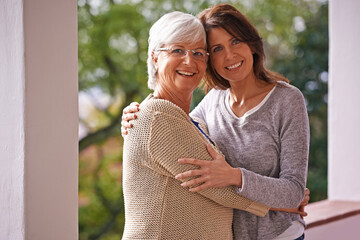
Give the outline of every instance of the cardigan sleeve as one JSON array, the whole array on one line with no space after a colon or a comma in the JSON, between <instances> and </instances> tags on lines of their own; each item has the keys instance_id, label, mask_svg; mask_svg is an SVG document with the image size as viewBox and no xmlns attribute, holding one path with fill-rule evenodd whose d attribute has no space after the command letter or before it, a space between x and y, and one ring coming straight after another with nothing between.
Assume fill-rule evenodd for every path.
<instances>
[{"instance_id":1,"label":"cardigan sleeve","mask_svg":"<svg viewBox=\"0 0 360 240\"><path fill-rule=\"evenodd\" d=\"M210 161L212 158L206 150L206 142L200 132L189 122L170 114L159 112L155 112L151 125L149 144L149 152L154 166L154 170L173 178L176 175L185 171L196 168L196 166L179 164L177 159L186 157L191 158L196 158ZM237 194L234 188L230 186L229 187L215 188L211 188L203 190L198 193L206 197L223 206L233 208L240 209L254 214L258 216L265 216L269 209L269 207L255 202ZM183 179L182 181L189 180L187 179Z\"/></svg>"}]
</instances>

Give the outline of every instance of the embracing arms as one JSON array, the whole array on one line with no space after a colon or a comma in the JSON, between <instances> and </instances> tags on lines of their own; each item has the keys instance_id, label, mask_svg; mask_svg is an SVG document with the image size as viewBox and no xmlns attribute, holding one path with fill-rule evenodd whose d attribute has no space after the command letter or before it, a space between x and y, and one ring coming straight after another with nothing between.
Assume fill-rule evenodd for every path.
<instances>
[{"instance_id":1,"label":"embracing arms","mask_svg":"<svg viewBox=\"0 0 360 240\"><path fill-rule=\"evenodd\" d=\"M151 126L151 130L149 142L149 150L155 171L158 171L174 178L176 175L189 170L193 170L198 168L192 165L184 165L178 163L178 159L182 157L193 157L200 158L206 161L211 161L212 158L206 149L205 141L202 135L191 122L169 114L161 113L155 113ZM236 193L235 189L229 185L228 187L214 188L210 188L197 192L205 197L210 199L219 204L227 207L241 209L260 216L264 216L268 212L269 207L250 200ZM179 186L181 183L179 180Z\"/></svg>"},{"instance_id":2,"label":"embracing arms","mask_svg":"<svg viewBox=\"0 0 360 240\"><path fill-rule=\"evenodd\" d=\"M203 178L197 179L194 183L193 178L190 183L185 180L188 180L185 175L181 176L181 172L182 173L187 171L184 169L173 174L179 178L186 178L181 180L186 183L181 184L185 187L189 187L198 184L204 183L204 184L190 188L190 191L199 191L205 188L213 187L226 186L241 186L241 170L228 165L224 158L221 159L222 155L218 154L214 151L211 152L212 148L208 148L210 155L214 160L210 162L209 160L203 161L194 159L192 162L188 162L180 160L180 162L185 163L193 164L197 165L201 169L194 168L190 168L191 175L187 176L199 176L203 175ZM133 103L125 109L123 117L122 127L122 131L123 135L127 135L127 129L132 127L128 121L136 118L136 112L139 111L139 106L137 103ZM295 212L301 215L307 215L304 211L304 206L306 206L309 200L309 193L306 189L302 203L296 208L288 209L272 208L272 210L278 210L290 212ZM201 171L210 173L208 175L204 175ZM211 177L213 176L219 176L221 173L224 177ZM186 155L182 155L177 158L182 158L186 157ZM210 180L208 181L204 181L204 178Z\"/></svg>"},{"instance_id":3,"label":"embracing arms","mask_svg":"<svg viewBox=\"0 0 360 240\"><path fill-rule=\"evenodd\" d=\"M239 194L269 206L280 208L295 208L304 198L309 144L309 132L308 119L304 99L300 91L290 86L288 87L277 87L266 106L247 119L249 123L242 125L233 124L230 132L218 131L217 119L220 118L224 123L226 115L220 113L215 115L212 110L204 111L208 109L213 109L217 102L213 102L204 107L202 103L190 114L205 118L209 123L209 130L227 154L228 160L236 166L241 173L242 177L237 184ZM220 174L215 174L214 170L219 171L228 167L225 161L218 161L219 165L211 167L217 161L214 161L201 167L205 170L201 174L201 179L212 182L206 186L211 186L223 178ZM188 161L187 164L198 164L200 161ZM228 137L234 141L228 143L224 139ZM199 111L200 107L203 111Z\"/></svg>"}]
</instances>

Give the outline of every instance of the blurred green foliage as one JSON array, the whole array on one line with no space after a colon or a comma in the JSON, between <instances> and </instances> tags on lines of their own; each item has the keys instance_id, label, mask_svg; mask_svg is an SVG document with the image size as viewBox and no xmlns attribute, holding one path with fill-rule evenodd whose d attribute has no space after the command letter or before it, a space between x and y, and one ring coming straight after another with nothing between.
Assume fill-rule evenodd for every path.
<instances>
[{"instance_id":1,"label":"blurred green foliage","mask_svg":"<svg viewBox=\"0 0 360 240\"><path fill-rule=\"evenodd\" d=\"M79 143L80 151L79 214L79 225L80 239L101 239L108 240L121 238L124 222L124 214L121 184L122 140L120 132L120 125L122 109L133 101L141 102L150 92L147 86L147 74L146 67L148 30L155 21L165 13L176 10L196 14L207 7L222 2L215 0L186 0L182 1L172 0L78 0L79 82L80 92L91 96L92 108L87 108L87 114L80 114L80 122L85 133ZM311 141L309 162L308 185L311 191L311 202L327 198L327 82L328 60L328 1L312 0L243 0L241 1L227 1L245 14L258 29L264 40L268 67L285 75L296 86L301 90L306 98L311 130ZM194 94L192 107L196 106L205 94L198 88ZM98 100L105 98L106 102Z\"/></svg>"}]
</instances>

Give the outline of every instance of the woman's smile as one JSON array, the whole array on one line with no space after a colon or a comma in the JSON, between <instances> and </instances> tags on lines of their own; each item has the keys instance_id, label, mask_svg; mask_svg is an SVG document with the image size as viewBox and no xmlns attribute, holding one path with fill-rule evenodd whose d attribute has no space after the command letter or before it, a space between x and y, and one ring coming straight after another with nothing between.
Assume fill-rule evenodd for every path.
<instances>
[{"instance_id":1,"label":"woman's smile","mask_svg":"<svg viewBox=\"0 0 360 240\"><path fill-rule=\"evenodd\" d=\"M189 77L191 77L195 75L195 73L187 71L179 70L176 71L176 72L181 75L187 77L191 76Z\"/></svg>"},{"instance_id":2,"label":"woman's smile","mask_svg":"<svg viewBox=\"0 0 360 240\"><path fill-rule=\"evenodd\" d=\"M236 63L229 66L225 67L227 70L231 70L230 71L239 69L242 65L243 61Z\"/></svg>"}]
</instances>

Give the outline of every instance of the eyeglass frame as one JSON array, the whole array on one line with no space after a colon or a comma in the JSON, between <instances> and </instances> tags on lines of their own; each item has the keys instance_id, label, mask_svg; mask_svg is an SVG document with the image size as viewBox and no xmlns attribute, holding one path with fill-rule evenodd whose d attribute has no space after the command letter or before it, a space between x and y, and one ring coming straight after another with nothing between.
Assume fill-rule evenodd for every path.
<instances>
[{"instance_id":1,"label":"eyeglass frame","mask_svg":"<svg viewBox=\"0 0 360 240\"><path fill-rule=\"evenodd\" d=\"M201 48L193 49L187 49L183 47L181 47L179 46L178 48L184 49L185 53L185 54L180 57L182 57L186 56L190 50L192 53L196 53L196 50L199 49L205 50L205 55L204 60L207 61L209 54L206 49ZM164 48L159 48L154 50L152 50L156 52L165 51L175 50L177 48L171 47L166 47ZM196 56L192 56L196 58L194 59L197 59ZM199 60L203 60L201 59L199 58ZM171 56L171 53L170 54Z\"/></svg>"}]
</instances>

